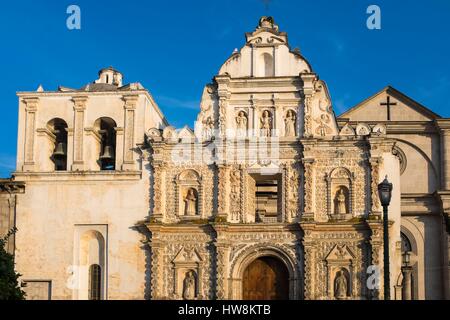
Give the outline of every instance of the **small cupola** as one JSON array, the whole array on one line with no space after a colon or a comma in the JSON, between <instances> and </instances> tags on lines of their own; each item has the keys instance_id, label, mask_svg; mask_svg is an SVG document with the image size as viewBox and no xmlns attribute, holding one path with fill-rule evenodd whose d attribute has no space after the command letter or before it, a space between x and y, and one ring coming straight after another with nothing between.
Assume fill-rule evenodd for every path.
<instances>
[{"instance_id":1,"label":"small cupola","mask_svg":"<svg viewBox=\"0 0 450 320\"><path fill-rule=\"evenodd\" d=\"M113 85L120 87L122 86L122 81L123 77L122 73L121 73L112 67L110 65L110 67L102 69L99 72L99 79L95 81L95 83L99 83Z\"/></svg>"}]
</instances>

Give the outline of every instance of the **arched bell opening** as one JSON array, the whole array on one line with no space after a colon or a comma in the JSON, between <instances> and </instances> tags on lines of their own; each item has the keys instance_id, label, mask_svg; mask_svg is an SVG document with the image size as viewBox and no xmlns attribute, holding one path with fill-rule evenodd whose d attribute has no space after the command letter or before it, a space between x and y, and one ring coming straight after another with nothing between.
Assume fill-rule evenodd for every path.
<instances>
[{"instance_id":1,"label":"arched bell opening","mask_svg":"<svg viewBox=\"0 0 450 320\"><path fill-rule=\"evenodd\" d=\"M94 127L96 131L100 138L100 152L99 157L97 161L100 167L100 170L115 170L116 166L115 164L116 156L116 122L110 118L102 117L95 121Z\"/></svg>"},{"instance_id":2,"label":"arched bell opening","mask_svg":"<svg viewBox=\"0 0 450 320\"><path fill-rule=\"evenodd\" d=\"M53 151L50 158L54 164L55 171L63 171L67 170L67 138L68 134L67 129L68 128L67 124L64 120L57 118L50 120L47 124L47 128L53 136L54 140Z\"/></svg>"}]
</instances>

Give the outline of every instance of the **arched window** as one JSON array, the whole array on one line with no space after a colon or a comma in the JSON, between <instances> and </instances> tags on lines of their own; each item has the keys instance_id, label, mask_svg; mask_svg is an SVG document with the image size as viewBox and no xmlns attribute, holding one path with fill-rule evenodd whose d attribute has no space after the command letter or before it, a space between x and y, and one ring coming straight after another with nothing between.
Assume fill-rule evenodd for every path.
<instances>
[{"instance_id":1,"label":"arched window","mask_svg":"<svg viewBox=\"0 0 450 320\"><path fill-rule=\"evenodd\" d=\"M101 281L102 277L101 273L101 269L100 265L96 264L94 264L90 266L89 271L89 300L101 300Z\"/></svg>"},{"instance_id":2,"label":"arched window","mask_svg":"<svg viewBox=\"0 0 450 320\"><path fill-rule=\"evenodd\" d=\"M47 124L47 128L51 133L53 135L54 139L53 151L50 157L55 167L55 171L63 171L67 170L67 124L64 120L57 118L50 120Z\"/></svg>"},{"instance_id":3,"label":"arched window","mask_svg":"<svg viewBox=\"0 0 450 320\"><path fill-rule=\"evenodd\" d=\"M412 249L411 241L409 239L404 233L401 233L402 253L402 271L403 275L402 288L402 300L415 300L415 285L414 268L411 264L410 257L413 250Z\"/></svg>"},{"instance_id":4,"label":"arched window","mask_svg":"<svg viewBox=\"0 0 450 320\"><path fill-rule=\"evenodd\" d=\"M101 170L115 170L116 139L116 125L115 121L110 118L104 117L99 119L95 122L94 126L100 138L100 154L98 160L99 165Z\"/></svg>"},{"instance_id":5,"label":"arched window","mask_svg":"<svg viewBox=\"0 0 450 320\"><path fill-rule=\"evenodd\" d=\"M401 233L402 252L402 253L411 252L412 252L412 248L411 243L407 236L403 233Z\"/></svg>"}]
</instances>

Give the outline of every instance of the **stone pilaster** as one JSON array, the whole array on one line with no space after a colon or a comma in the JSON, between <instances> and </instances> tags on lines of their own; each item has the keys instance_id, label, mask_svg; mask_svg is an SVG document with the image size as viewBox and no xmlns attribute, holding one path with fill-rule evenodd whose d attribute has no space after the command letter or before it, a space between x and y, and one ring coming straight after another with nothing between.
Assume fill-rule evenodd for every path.
<instances>
[{"instance_id":1,"label":"stone pilaster","mask_svg":"<svg viewBox=\"0 0 450 320\"><path fill-rule=\"evenodd\" d=\"M124 111L124 121L125 125L124 130L123 155L123 159L122 170L134 170L136 165L134 157L135 152L133 150L135 146L134 140L135 122L135 111L139 96L137 95L128 95L123 97L124 102L125 100Z\"/></svg>"},{"instance_id":2,"label":"stone pilaster","mask_svg":"<svg viewBox=\"0 0 450 320\"><path fill-rule=\"evenodd\" d=\"M300 75L303 81L303 95L304 103L303 101L304 109L304 124L303 129L304 127L303 137L312 137L313 133L312 132L312 98L314 94L314 83L317 78L316 74L305 74Z\"/></svg>"},{"instance_id":3,"label":"stone pilaster","mask_svg":"<svg viewBox=\"0 0 450 320\"><path fill-rule=\"evenodd\" d=\"M303 219L313 219L314 217L314 187L314 159L303 159L304 173L304 196L303 200L304 206Z\"/></svg>"},{"instance_id":4,"label":"stone pilaster","mask_svg":"<svg viewBox=\"0 0 450 320\"><path fill-rule=\"evenodd\" d=\"M85 113L88 97L84 96L78 96L72 98L74 105L74 126L73 149L73 157L72 171L81 171L85 170L84 155L84 139L85 117Z\"/></svg>"},{"instance_id":5,"label":"stone pilaster","mask_svg":"<svg viewBox=\"0 0 450 320\"><path fill-rule=\"evenodd\" d=\"M436 120L435 124L440 134L441 148L440 146L441 168L441 190L450 190L450 120L446 119L440 119Z\"/></svg>"},{"instance_id":6,"label":"stone pilaster","mask_svg":"<svg viewBox=\"0 0 450 320\"><path fill-rule=\"evenodd\" d=\"M163 204L164 177L165 176L164 169L163 165L159 163L154 163L152 172L153 174L153 198L152 196L153 208L152 217L158 221L162 220L164 215Z\"/></svg>"},{"instance_id":7,"label":"stone pilaster","mask_svg":"<svg viewBox=\"0 0 450 320\"><path fill-rule=\"evenodd\" d=\"M371 174L371 186L370 184L371 192L371 213L372 215L381 216L381 204L379 198L378 192L378 188L380 165L382 161L382 158L374 157L373 156L370 160Z\"/></svg>"},{"instance_id":8,"label":"stone pilaster","mask_svg":"<svg viewBox=\"0 0 450 320\"><path fill-rule=\"evenodd\" d=\"M230 93L228 87L230 80L230 76L226 75L221 76L216 76L216 80L218 84L219 108L217 117L217 121L219 129L219 136L222 140L226 138L227 118L228 101L230 97Z\"/></svg>"},{"instance_id":9,"label":"stone pilaster","mask_svg":"<svg viewBox=\"0 0 450 320\"><path fill-rule=\"evenodd\" d=\"M370 265L375 268L369 276L368 283L366 284L374 286L373 288L368 288L369 298L373 300L378 300L382 298L384 290L383 274L384 270L383 265L383 228L381 220L379 221L369 221L368 225L371 231L371 236L369 241L371 249L371 261ZM379 285L378 289L376 289L376 283L380 284Z\"/></svg>"},{"instance_id":10,"label":"stone pilaster","mask_svg":"<svg viewBox=\"0 0 450 320\"><path fill-rule=\"evenodd\" d=\"M39 102L39 98L35 97L28 98L24 98L23 100L25 104L25 135L24 162L22 170L25 171L35 171L35 148L34 146L35 142L36 120L36 116Z\"/></svg>"},{"instance_id":11,"label":"stone pilaster","mask_svg":"<svg viewBox=\"0 0 450 320\"><path fill-rule=\"evenodd\" d=\"M218 210L217 215L222 219L227 219L229 210L229 197L228 193L229 187L229 178L230 170L229 166L223 165L218 165L218 179L217 186Z\"/></svg>"},{"instance_id":12,"label":"stone pilaster","mask_svg":"<svg viewBox=\"0 0 450 320\"><path fill-rule=\"evenodd\" d=\"M443 270L443 288L445 299L450 300L450 191L440 191L435 194L438 202L440 203L442 215L442 248L444 269Z\"/></svg>"},{"instance_id":13,"label":"stone pilaster","mask_svg":"<svg viewBox=\"0 0 450 320\"><path fill-rule=\"evenodd\" d=\"M231 244L226 239L226 230L227 226L223 224L219 224L213 227L217 233L217 239L214 243L216 256L216 298L219 300L224 300L229 299L229 291L228 284L229 280L227 276L229 271L228 269L229 263L229 257L231 248Z\"/></svg>"}]
</instances>

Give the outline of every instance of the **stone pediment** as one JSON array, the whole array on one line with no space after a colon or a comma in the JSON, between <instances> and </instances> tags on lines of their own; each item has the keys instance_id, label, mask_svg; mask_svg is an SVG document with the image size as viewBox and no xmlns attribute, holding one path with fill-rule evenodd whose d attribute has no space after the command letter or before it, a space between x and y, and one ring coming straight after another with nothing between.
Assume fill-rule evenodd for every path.
<instances>
[{"instance_id":1,"label":"stone pediment","mask_svg":"<svg viewBox=\"0 0 450 320\"><path fill-rule=\"evenodd\" d=\"M428 121L442 118L432 111L394 88L389 86L365 100L338 117L348 119L351 121L380 121Z\"/></svg>"},{"instance_id":2,"label":"stone pediment","mask_svg":"<svg viewBox=\"0 0 450 320\"><path fill-rule=\"evenodd\" d=\"M329 262L330 261L349 261L355 259L355 256L351 251L345 244L343 245L342 245L336 244L326 257L325 260Z\"/></svg>"},{"instance_id":3,"label":"stone pediment","mask_svg":"<svg viewBox=\"0 0 450 320\"><path fill-rule=\"evenodd\" d=\"M344 126L341 130L339 134L341 136L355 136L355 131L351 125L347 123Z\"/></svg>"},{"instance_id":4,"label":"stone pediment","mask_svg":"<svg viewBox=\"0 0 450 320\"><path fill-rule=\"evenodd\" d=\"M184 140L190 140L195 138L194 133L188 126L185 126L184 128L180 130L178 134L178 138Z\"/></svg>"},{"instance_id":5,"label":"stone pediment","mask_svg":"<svg viewBox=\"0 0 450 320\"><path fill-rule=\"evenodd\" d=\"M201 263L202 261L201 257L200 256L194 248L183 247L178 253L172 261L172 263Z\"/></svg>"}]
</instances>

